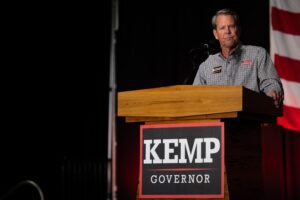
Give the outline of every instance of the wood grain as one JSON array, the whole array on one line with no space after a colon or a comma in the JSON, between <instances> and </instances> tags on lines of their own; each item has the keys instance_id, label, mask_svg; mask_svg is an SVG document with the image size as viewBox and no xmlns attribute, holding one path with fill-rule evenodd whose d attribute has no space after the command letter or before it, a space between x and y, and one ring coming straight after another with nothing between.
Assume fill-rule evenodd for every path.
<instances>
[{"instance_id":1,"label":"wood grain","mask_svg":"<svg viewBox=\"0 0 300 200\"><path fill-rule=\"evenodd\" d=\"M242 87L238 86L190 86L172 86L157 88L120 92L118 94L118 116L147 117L177 117L196 116L206 114L211 114L231 112L242 111Z\"/></svg>"},{"instance_id":2,"label":"wood grain","mask_svg":"<svg viewBox=\"0 0 300 200\"><path fill-rule=\"evenodd\" d=\"M244 118L248 116L253 117L272 117L274 118L282 114L282 109L275 108L272 99L263 94L252 91L241 86L203 86L181 85L174 85L176 86L171 86L137 90L118 92L118 117L126 117L126 122L139 122L152 121L177 120L200 119L212 119L237 118L242 113Z\"/></svg>"}]
</instances>

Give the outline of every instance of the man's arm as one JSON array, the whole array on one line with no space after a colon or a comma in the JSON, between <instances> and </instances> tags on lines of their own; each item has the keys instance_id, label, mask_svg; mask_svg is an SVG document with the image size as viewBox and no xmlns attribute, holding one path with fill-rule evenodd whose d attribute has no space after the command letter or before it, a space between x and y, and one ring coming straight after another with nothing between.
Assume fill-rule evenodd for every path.
<instances>
[{"instance_id":1,"label":"man's arm","mask_svg":"<svg viewBox=\"0 0 300 200\"><path fill-rule=\"evenodd\" d=\"M202 65L203 64L201 64L198 69L193 82L193 85L206 85L206 81L203 77L201 70L203 68Z\"/></svg>"},{"instance_id":2,"label":"man's arm","mask_svg":"<svg viewBox=\"0 0 300 200\"><path fill-rule=\"evenodd\" d=\"M260 59L258 63L259 63L259 71L258 75L259 83L260 90L264 92L267 95L273 98L275 106L278 107L282 104L284 96L284 94L282 84L275 67L269 55L265 49L261 48L259 54Z\"/></svg>"}]
</instances>

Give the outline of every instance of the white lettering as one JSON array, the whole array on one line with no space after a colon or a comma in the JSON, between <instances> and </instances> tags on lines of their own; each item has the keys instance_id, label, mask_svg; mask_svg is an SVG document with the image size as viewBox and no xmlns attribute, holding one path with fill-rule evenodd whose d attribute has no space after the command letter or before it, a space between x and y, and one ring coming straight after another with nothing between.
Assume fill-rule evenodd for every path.
<instances>
[{"instance_id":1,"label":"white lettering","mask_svg":"<svg viewBox=\"0 0 300 200\"><path fill-rule=\"evenodd\" d=\"M178 145L178 139L166 139L164 140L163 141L163 142L165 146L165 158L163 159L163 163L178 163L178 155L174 155L174 159L170 159L170 154L173 153L174 153L174 148L170 148L170 144L174 144L174 147L177 147Z\"/></svg>"},{"instance_id":2,"label":"white lettering","mask_svg":"<svg viewBox=\"0 0 300 200\"><path fill-rule=\"evenodd\" d=\"M194 181L195 175L193 174L194 175L189 175L189 183L194 183Z\"/></svg>"},{"instance_id":3,"label":"white lettering","mask_svg":"<svg viewBox=\"0 0 300 200\"><path fill-rule=\"evenodd\" d=\"M216 138L195 138L193 142L192 149L190 146L187 139L164 139L144 140L145 150L145 159L143 160L144 164L169 164L180 163L184 164L189 162L190 163L213 163L212 154L220 152L220 141ZM161 159L157 153L157 149L161 143L163 146L164 157ZM206 150L203 153L202 150Z\"/></svg>"},{"instance_id":4,"label":"white lettering","mask_svg":"<svg viewBox=\"0 0 300 200\"><path fill-rule=\"evenodd\" d=\"M212 157L211 159L211 154L217 153L220 149L220 141L218 139L214 138L205 138L204 141L206 144L206 151L205 151L206 153L204 161L206 163L212 163L213 161ZM212 143L214 144L214 148L210 148L212 147Z\"/></svg>"},{"instance_id":5,"label":"white lettering","mask_svg":"<svg viewBox=\"0 0 300 200\"><path fill-rule=\"evenodd\" d=\"M179 141L181 148L181 154L180 158L179 163L187 163L187 159L185 157L186 153L185 155L186 152L189 159L190 164L191 163L193 162L193 158L196 151L197 149L197 156L195 160L195 163L203 163L203 159L201 157L201 143L203 142L203 138L196 138L194 141L193 147L191 152L190 150L187 139L179 139Z\"/></svg>"},{"instance_id":6,"label":"white lettering","mask_svg":"<svg viewBox=\"0 0 300 200\"><path fill-rule=\"evenodd\" d=\"M159 183L164 183L165 181L165 176L164 175L160 175L159 178Z\"/></svg>"},{"instance_id":7,"label":"white lettering","mask_svg":"<svg viewBox=\"0 0 300 200\"><path fill-rule=\"evenodd\" d=\"M186 175L182 174L181 177L181 183L186 183Z\"/></svg>"},{"instance_id":8,"label":"white lettering","mask_svg":"<svg viewBox=\"0 0 300 200\"><path fill-rule=\"evenodd\" d=\"M152 184L156 184L157 182L157 175L152 175L150 179Z\"/></svg>"},{"instance_id":9,"label":"white lettering","mask_svg":"<svg viewBox=\"0 0 300 200\"><path fill-rule=\"evenodd\" d=\"M150 182L153 184L171 184L169 183L178 184L180 183L185 184L192 184L196 183L201 184L203 183L208 184L210 183L210 175L208 174L187 174L189 175L181 174L169 174L167 175L152 175L150 178Z\"/></svg>"},{"instance_id":10,"label":"white lettering","mask_svg":"<svg viewBox=\"0 0 300 200\"><path fill-rule=\"evenodd\" d=\"M197 183L202 183L203 179L203 176L201 175L197 175L196 178ZM200 181L199 179L200 176Z\"/></svg>"},{"instance_id":11,"label":"white lettering","mask_svg":"<svg viewBox=\"0 0 300 200\"><path fill-rule=\"evenodd\" d=\"M174 175L174 183L179 183L179 175L177 174L178 175Z\"/></svg>"},{"instance_id":12,"label":"white lettering","mask_svg":"<svg viewBox=\"0 0 300 200\"><path fill-rule=\"evenodd\" d=\"M161 142L161 140L159 139L155 139L154 141L153 139L154 145L154 147L153 145L151 149L152 140L144 140L144 144L146 145L145 150L146 156L145 154L144 164L152 164L152 162L151 155L152 155L154 159L153 162L154 164L158 164L163 162L162 161L158 156L155 150L156 150L156 149Z\"/></svg>"},{"instance_id":13,"label":"white lettering","mask_svg":"<svg viewBox=\"0 0 300 200\"><path fill-rule=\"evenodd\" d=\"M210 176L207 174L204 175L205 179L205 183L210 183L210 179L209 181Z\"/></svg>"},{"instance_id":14,"label":"white lettering","mask_svg":"<svg viewBox=\"0 0 300 200\"><path fill-rule=\"evenodd\" d=\"M167 179L167 182L170 183L171 181L172 175L166 175Z\"/></svg>"}]
</instances>

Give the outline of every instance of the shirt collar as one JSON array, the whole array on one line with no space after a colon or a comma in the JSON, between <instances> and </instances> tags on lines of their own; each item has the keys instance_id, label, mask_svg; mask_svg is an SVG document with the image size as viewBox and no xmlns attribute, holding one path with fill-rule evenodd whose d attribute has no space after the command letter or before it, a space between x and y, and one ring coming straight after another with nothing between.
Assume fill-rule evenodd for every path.
<instances>
[{"instance_id":1,"label":"shirt collar","mask_svg":"<svg viewBox=\"0 0 300 200\"><path fill-rule=\"evenodd\" d=\"M240 43L242 42L238 43L236 47L234 49L229 57L229 58L233 56L234 56L241 51L241 49L242 43ZM221 51L218 53L218 56L224 59L225 59L222 54Z\"/></svg>"}]
</instances>

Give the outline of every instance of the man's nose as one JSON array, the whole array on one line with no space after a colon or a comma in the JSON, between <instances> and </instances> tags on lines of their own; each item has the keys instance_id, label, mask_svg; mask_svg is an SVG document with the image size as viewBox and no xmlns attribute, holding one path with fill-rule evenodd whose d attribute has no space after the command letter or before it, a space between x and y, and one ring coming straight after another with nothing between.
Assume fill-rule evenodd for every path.
<instances>
[{"instance_id":1,"label":"man's nose","mask_svg":"<svg viewBox=\"0 0 300 200\"><path fill-rule=\"evenodd\" d=\"M226 29L226 33L231 33L231 30L229 26L227 26Z\"/></svg>"}]
</instances>

